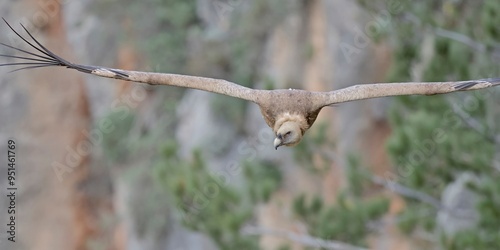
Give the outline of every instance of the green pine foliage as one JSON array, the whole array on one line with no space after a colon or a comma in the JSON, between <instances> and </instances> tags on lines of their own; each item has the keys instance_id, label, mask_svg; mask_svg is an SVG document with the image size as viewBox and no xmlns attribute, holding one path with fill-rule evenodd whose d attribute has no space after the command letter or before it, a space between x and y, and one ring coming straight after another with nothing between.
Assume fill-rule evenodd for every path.
<instances>
[{"instance_id":1,"label":"green pine foliage","mask_svg":"<svg viewBox=\"0 0 500 250\"><path fill-rule=\"evenodd\" d=\"M316 162L313 160L313 156L318 152L320 152L323 150L329 151L334 149L334 143L328 140L327 132L328 128L328 123L317 122L315 125L315 129L308 132L308 136L303 137L302 141L297 145L293 147L294 153L294 159L301 164L300 165L308 170L313 173L319 174L324 173L328 171L332 163L333 159L329 155L324 153L320 155L321 161L315 165L310 163ZM316 165L321 164L318 166Z\"/></svg>"},{"instance_id":2,"label":"green pine foliage","mask_svg":"<svg viewBox=\"0 0 500 250\"><path fill-rule=\"evenodd\" d=\"M389 203L387 199L382 197L376 197L365 199L347 194L344 192L338 195L334 205L325 205L321 197L315 196L308 202L305 195L300 195L294 199L293 206L293 210L297 217L306 223L309 229L309 233L313 236L323 239L335 240L345 242L356 245L366 245L365 238L371 232L368 226L370 222L374 222L387 212Z\"/></svg>"},{"instance_id":3,"label":"green pine foliage","mask_svg":"<svg viewBox=\"0 0 500 250\"><path fill-rule=\"evenodd\" d=\"M126 160L126 156L130 153L131 144L130 146L128 139L125 135L127 135L131 129L134 123L135 114L129 111L125 111L124 110L114 111L109 113L103 118L98 122L94 126L92 131L97 131L97 133L102 134L103 140L102 148L106 157L110 160L114 162L122 162ZM109 129L104 130L99 127L100 122L104 122Z\"/></svg>"},{"instance_id":4,"label":"green pine foliage","mask_svg":"<svg viewBox=\"0 0 500 250\"><path fill-rule=\"evenodd\" d=\"M295 197L292 206L295 215L307 225L309 229L309 233L313 236L323 239L340 241L359 246L366 246L366 238L368 234L372 232L369 226L371 222L376 223L388 211L389 201L387 198L380 195L367 196L369 189L368 181L369 174L364 166L360 166L359 158L352 156L348 156L348 170L349 186L338 194L333 205L324 204L323 199L318 196L313 196L310 200L303 194Z\"/></svg>"},{"instance_id":5,"label":"green pine foliage","mask_svg":"<svg viewBox=\"0 0 500 250\"><path fill-rule=\"evenodd\" d=\"M177 155L177 145L174 141L164 144L162 151L162 156L156 164L154 177L171 193L172 204L176 204L181 220L188 228L205 233L215 240L221 249L256 249L258 245L256 237L241 235L240 230L244 224L252 218L253 212L252 207L245 198L251 195L228 184L228 180L211 172L207 169L199 151L195 151L191 161L181 160Z\"/></svg>"},{"instance_id":6,"label":"green pine foliage","mask_svg":"<svg viewBox=\"0 0 500 250\"><path fill-rule=\"evenodd\" d=\"M155 163L155 176L158 182L171 194L172 204L177 204L178 213L183 224L194 230L205 233L214 239L221 249L258 249L258 238L253 236L244 236L240 232L244 224L249 222L253 217L253 204L268 201L272 193L280 186L282 178L281 173L277 167L269 163L252 163L248 162L235 167L241 168L241 174L244 178L245 186L237 187L229 180L230 176L221 175L207 169L199 151L193 152L192 160L188 161L182 160L177 155L177 145L175 141L171 141L164 144L161 153L161 158Z\"/></svg>"},{"instance_id":7,"label":"green pine foliage","mask_svg":"<svg viewBox=\"0 0 500 250\"><path fill-rule=\"evenodd\" d=\"M145 26L158 27L153 34L148 35L147 39L140 39L137 44L148 56L148 60L155 66L154 70L161 72L170 72L174 73L185 72L185 66L188 56L185 51L188 51L188 35L193 32L199 29L199 22L196 13L196 0L190 0L182 1L176 0L152 0L145 4L141 2L133 1L131 7L135 16L142 17L137 20L141 20L133 27L138 30ZM142 19L144 17L144 6L147 6L148 12L151 8L155 10L146 20ZM148 24L149 20L154 20L154 25Z\"/></svg>"},{"instance_id":8,"label":"green pine foliage","mask_svg":"<svg viewBox=\"0 0 500 250\"><path fill-rule=\"evenodd\" d=\"M248 181L247 185L248 191L252 204L256 204L259 202L265 203L269 201L272 193L280 186L282 179L282 174L280 170L276 165L269 163L263 162L265 163L256 163L246 162L244 168L244 172L245 176Z\"/></svg>"},{"instance_id":9,"label":"green pine foliage","mask_svg":"<svg viewBox=\"0 0 500 250\"><path fill-rule=\"evenodd\" d=\"M397 98L390 115L393 132L387 144L388 153L392 156L398 181L406 186L426 193L440 199L444 188L461 172L471 172L482 179L479 186L469 185L479 198L477 208L480 219L475 228L462 231L453 236L441 235L439 242L442 249L495 249L500 243L500 213L498 209L500 197L500 172L493 167L497 147L490 137L498 133L492 125L498 124L498 119L490 110L498 107L498 102L494 101L496 90L490 90L431 97L406 96ZM389 36L395 47L393 66L388 76L389 81L411 81L412 68L423 61L420 51L425 50L423 39L432 34L433 38L432 55L421 76L423 81L461 80L494 77L500 76L498 67L492 67L498 59L493 52L498 49L500 34L500 2L495 0L469 1L426 1L410 1L402 13L393 13L391 26L393 31ZM410 233L416 230L425 230L434 234L439 234L439 230L436 226L436 210L430 206L408 198L408 206L400 216L399 225L404 232ZM456 105L481 124L483 132L474 130L457 113L452 104ZM443 30L456 32L455 39L438 34ZM375 13L384 9L362 1ZM461 40L473 41L473 45L466 45ZM391 1L373 1L383 5Z\"/></svg>"}]
</instances>

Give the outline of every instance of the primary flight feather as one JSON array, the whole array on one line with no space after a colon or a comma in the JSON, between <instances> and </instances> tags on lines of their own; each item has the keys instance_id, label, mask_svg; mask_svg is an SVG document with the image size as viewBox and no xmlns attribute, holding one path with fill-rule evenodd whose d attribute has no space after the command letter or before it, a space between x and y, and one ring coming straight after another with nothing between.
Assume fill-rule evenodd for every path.
<instances>
[{"instance_id":1,"label":"primary flight feather","mask_svg":"<svg viewBox=\"0 0 500 250\"><path fill-rule=\"evenodd\" d=\"M1 43L0 44L13 50L23 53L23 56L19 56L0 54L0 57L19 59L24 61L17 63L5 63L0 66L23 66L12 71L54 66L61 66L102 77L112 78L155 85L169 85L207 91L234 97L250 101L259 105L262 114L267 124L275 133L274 147L298 145L307 130L311 127L320 111L324 107L339 103L388 96L411 95L430 95L480 89L500 85L500 78L492 78L477 80L446 82L419 82L362 84L328 92L315 92L291 89L265 90L251 89L225 80L192 76L185 75L134 71L93 66L74 64L56 55L39 43L21 23L21 26L31 39L32 43L21 35L4 19L4 21L13 32L37 52L32 52Z\"/></svg>"}]
</instances>

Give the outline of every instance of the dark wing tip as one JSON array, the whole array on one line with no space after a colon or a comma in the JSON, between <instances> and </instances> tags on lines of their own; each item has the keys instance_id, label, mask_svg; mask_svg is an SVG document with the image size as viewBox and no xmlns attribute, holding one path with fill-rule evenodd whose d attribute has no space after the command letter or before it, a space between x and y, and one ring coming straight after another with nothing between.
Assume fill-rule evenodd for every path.
<instances>
[{"instance_id":1,"label":"dark wing tip","mask_svg":"<svg viewBox=\"0 0 500 250\"><path fill-rule=\"evenodd\" d=\"M500 78L486 78L484 79L474 80L461 82L457 84L454 86L455 90L459 91L460 90L465 90L470 88L478 84L487 82L490 83L495 86L496 85L500 85Z\"/></svg>"},{"instance_id":2,"label":"dark wing tip","mask_svg":"<svg viewBox=\"0 0 500 250\"><path fill-rule=\"evenodd\" d=\"M11 30L23 41L36 51L32 52L22 49L0 42L0 45L4 46L8 48L25 54L25 56L21 56L7 55L1 54L0 57L13 58L23 60L22 63L10 63L0 64L0 66L16 66L23 65L23 66L30 65L30 66L17 69L10 72L20 71L19 70L38 68L53 66L64 66L68 68L75 69L85 73L90 73L98 67L74 64L62 58L51 51L41 44L28 30L23 24L20 24L23 30L26 32L33 42L29 41L18 32L8 23L6 19L2 17L2 19ZM129 77L125 73L118 71L112 71L120 77ZM32 56L28 58L26 55Z\"/></svg>"},{"instance_id":3,"label":"dark wing tip","mask_svg":"<svg viewBox=\"0 0 500 250\"><path fill-rule=\"evenodd\" d=\"M500 83L500 78L489 78L485 79L482 79L482 81L486 81L494 85L499 85Z\"/></svg>"},{"instance_id":4,"label":"dark wing tip","mask_svg":"<svg viewBox=\"0 0 500 250\"><path fill-rule=\"evenodd\" d=\"M113 69L107 69L109 70L117 75L117 77L122 78L128 78L129 76L129 75L119 70Z\"/></svg>"},{"instance_id":5,"label":"dark wing tip","mask_svg":"<svg viewBox=\"0 0 500 250\"><path fill-rule=\"evenodd\" d=\"M482 81L478 81L474 80L475 81L469 81L461 82L457 84L454 86L455 90L464 90L472 87L481 82Z\"/></svg>"},{"instance_id":6,"label":"dark wing tip","mask_svg":"<svg viewBox=\"0 0 500 250\"><path fill-rule=\"evenodd\" d=\"M31 33L21 23L21 26L30 37L34 43L30 42L25 38L10 25L4 17L1 18L9 28L15 34L23 41L36 51L32 52L22 49L0 42L0 45L22 53L26 56L3 55L5 54L0 55L2 57L18 59L23 61L20 63L8 63L0 64L0 66L10 66L31 65L31 66L18 69L9 72L14 72L19 70L45 67L54 66L66 66L71 68L75 68L79 65L74 65L67 61L56 55L46 48L33 37Z\"/></svg>"}]
</instances>

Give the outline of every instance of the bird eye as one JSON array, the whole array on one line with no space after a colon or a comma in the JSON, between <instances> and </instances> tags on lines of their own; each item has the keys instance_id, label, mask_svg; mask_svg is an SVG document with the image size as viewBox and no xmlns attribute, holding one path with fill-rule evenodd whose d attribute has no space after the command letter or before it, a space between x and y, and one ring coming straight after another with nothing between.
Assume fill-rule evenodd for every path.
<instances>
[{"instance_id":1,"label":"bird eye","mask_svg":"<svg viewBox=\"0 0 500 250\"><path fill-rule=\"evenodd\" d=\"M285 136L287 136L291 134L291 131L289 131L285 133Z\"/></svg>"}]
</instances>

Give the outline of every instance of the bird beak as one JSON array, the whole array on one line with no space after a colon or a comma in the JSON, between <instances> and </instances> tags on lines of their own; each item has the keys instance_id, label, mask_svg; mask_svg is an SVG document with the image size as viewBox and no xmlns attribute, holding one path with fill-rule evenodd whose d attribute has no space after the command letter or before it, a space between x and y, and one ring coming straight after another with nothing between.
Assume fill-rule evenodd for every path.
<instances>
[{"instance_id":1,"label":"bird beak","mask_svg":"<svg viewBox=\"0 0 500 250\"><path fill-rule=\"evenodd\" d=\"M282 146L282 142L279 138L275 138L274 142L274 146L277 151L278 146L279 147Z\"/></svg>"}]
</instances>

